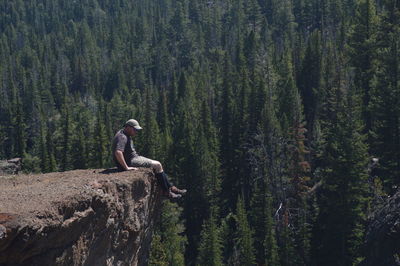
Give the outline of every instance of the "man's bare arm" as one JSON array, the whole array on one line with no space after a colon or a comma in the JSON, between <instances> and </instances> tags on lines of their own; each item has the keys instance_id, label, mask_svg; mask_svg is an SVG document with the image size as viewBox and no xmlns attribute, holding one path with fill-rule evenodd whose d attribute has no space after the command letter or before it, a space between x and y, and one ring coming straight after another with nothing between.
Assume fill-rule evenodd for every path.
<instances>
[{"instance_id":1,"label":"man's bare arm","mask_svg":"<svg viewBox=\"0 0 400 266\"><path fill-rule=\"evenodd\" d=\"M138 168L130 167L128 166L124 158L123 153L122 151L118 150L115 151L115 156L119 163L123 168L123 169L127 171L130 170L135 170Z\"/></svg>"}]
</instances>

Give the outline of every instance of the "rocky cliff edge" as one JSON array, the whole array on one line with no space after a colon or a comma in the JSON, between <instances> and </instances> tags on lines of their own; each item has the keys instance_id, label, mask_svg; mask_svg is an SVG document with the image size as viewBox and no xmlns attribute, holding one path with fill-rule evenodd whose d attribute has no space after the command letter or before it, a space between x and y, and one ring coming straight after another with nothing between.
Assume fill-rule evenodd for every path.
<instances>
[{"instance_id":1,"label":"rocky cliff edge","mask_svg":"<svg viewBox=\"0 0 400 266\"><path fill-rule=\"evenodd\" d=\"M35 175L23 175L0 178L0 265L146 265L151 240L153 224L160 208L160 196L152 172L146 169L140 169L136 171L123 172L94 170L79 170L66 172Z\"/></svg>"}]
</instances>

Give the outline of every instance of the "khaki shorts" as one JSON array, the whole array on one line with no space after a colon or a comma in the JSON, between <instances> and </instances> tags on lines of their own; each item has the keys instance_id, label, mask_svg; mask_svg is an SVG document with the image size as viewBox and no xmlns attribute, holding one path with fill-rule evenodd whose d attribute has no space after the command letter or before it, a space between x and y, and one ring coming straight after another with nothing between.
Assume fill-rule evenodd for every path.
<instances>
[{"instance_id":1,"label":"khaki shorts","mask_svg":"<svg viewBox=\"0 0 400 266\"><path fill-rule=\"evenodd\" d=\"M129 166L134 167L141 167L152 168L155 161L151 159L141 156L136 156L131 159L130 164Z\"/></svg>"}]
</instances>

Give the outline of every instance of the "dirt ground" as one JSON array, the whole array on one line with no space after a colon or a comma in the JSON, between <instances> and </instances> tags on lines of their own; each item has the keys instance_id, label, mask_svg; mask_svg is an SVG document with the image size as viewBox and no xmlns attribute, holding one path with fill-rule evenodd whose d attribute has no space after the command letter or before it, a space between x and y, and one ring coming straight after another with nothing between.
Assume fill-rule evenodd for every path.
<instances>
[{"instance_id":1,"label":"dirt ground","mask_svg":"<svg viewBox=\"0 0 400 266\"><path fill-rule=\"evenodd\" d=\"M101 188L103 183L111 182L115 179L123 179L128 180L143 176L143 173L150 171L147 169L139 169L135 171L117 172L114 170L93 169L89 170L76 170L72 171L41 174L7 176L0 177L0 213L4 213L21 215L34 213L44 215L50 212L57 212L55 208L60 202L68 200L71 197L77 197L92 193L96 190Z\"/></svg>"}]
</instances>

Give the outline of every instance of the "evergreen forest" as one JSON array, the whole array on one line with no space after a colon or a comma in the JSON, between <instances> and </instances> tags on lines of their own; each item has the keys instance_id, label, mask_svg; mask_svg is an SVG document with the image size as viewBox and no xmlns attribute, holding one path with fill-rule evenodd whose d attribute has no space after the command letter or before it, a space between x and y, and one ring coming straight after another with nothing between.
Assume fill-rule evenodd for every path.
<instances>
[{"instance_id":1,"label":"evergreen forest","mask_svg":"<svg viewBox=\"0 0 400 266\"><path fill-rule=\"evenodd\" d=\"M160 222L153 237L149 265L325 265L358 265L365 257L363 246L368 219L400 186L400 0L62 0L0 0L0 159L23 158L24 171L41 173L77 169L113 167L110 147L113 136L129 118L136 118L144 129L133 141L140 155L160 160L173 183L188 189L187 195L177 203L164 202Z\"/></svg>"}]
</instances>

